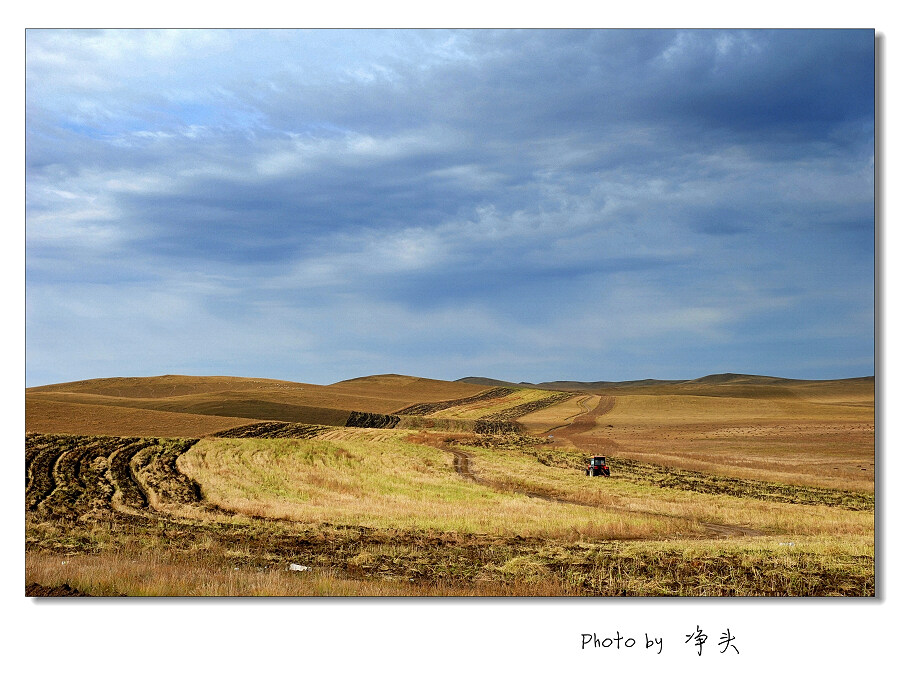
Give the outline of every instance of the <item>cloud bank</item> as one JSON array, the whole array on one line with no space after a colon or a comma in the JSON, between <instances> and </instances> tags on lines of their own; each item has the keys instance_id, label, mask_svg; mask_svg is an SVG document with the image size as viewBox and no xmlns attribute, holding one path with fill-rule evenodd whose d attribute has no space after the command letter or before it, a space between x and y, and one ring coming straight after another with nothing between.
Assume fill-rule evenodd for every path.
<instances>
[{"instance_id":1,"label":"cloud bank","mask_svg":"<svg viewBox=\"0 0 900 681\"><path fill-rule=\"evenodd\" d=\"M448 379L481 374L509 380L689 378L722 370L819 379L874 374L874 35L872 31L590 31L72 31L28 30L26 38L26 379L29 385L100 376L175 373L261 376L324 383L364 374L394 372Z\"/></svg>"}]
</instances>

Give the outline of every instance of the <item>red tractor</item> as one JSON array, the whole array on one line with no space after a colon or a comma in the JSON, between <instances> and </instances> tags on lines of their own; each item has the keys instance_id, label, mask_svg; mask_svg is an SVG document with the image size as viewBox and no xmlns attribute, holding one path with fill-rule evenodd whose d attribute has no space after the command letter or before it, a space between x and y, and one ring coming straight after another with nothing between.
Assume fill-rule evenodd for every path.
<instances>
[{"instance_id":1,"label":"red tractor","mask_svg":"<svg viewBox=\"0 0 900 681\"><path fill-rule=\"evenodd\" d=\"M588 466L586 470L586 475L591 477L598 476L610 477L610 469L606 462L605 456L595 456L588 459Z\"/></svg>"}]
</instances>

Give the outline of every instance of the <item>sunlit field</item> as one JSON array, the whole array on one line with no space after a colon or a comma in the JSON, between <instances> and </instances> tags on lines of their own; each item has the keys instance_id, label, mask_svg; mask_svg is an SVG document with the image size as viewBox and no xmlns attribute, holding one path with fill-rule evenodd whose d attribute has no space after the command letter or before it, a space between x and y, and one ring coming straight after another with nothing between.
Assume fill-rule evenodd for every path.
<instances>
[{"instance_id":1,"label":"sunlit field","mask_svg":"<svg viewBox=\"0 0 900 681\"><path fill-rule=\"evenodd\" d=\"M79 394L51 389L30 391L26 444L26 583L93 595L418 596L874 595L874 407L871 384L836 385L831 391L804 384L790 394L696 395L670 389L669 394L592 394L447 384L400 377L374 377L321 387L331 414L344 406L399 405L390 413L342 410L381 427L354 427L307 419L319 407L308 403L294 421L227 416L252 393L265 414L289 404L278 392L296 396L289 384L278 384L260 397L258 384L213 385L223 401L220 416L103 404L92 421L84 399L108 400L102 391L131 392L129 400L158 399L154 379L130 379L128 386L84 383ZM605 454L613 474L606 479L585 476L585 459L591 454ZM187 377L167 378L166 389L207 405ZM432 419L455 427L408 428L409 419ZM40 428L73 415L72 427ZM348 405L337 398L352 387Z\"/></svg>"}]
</instances>

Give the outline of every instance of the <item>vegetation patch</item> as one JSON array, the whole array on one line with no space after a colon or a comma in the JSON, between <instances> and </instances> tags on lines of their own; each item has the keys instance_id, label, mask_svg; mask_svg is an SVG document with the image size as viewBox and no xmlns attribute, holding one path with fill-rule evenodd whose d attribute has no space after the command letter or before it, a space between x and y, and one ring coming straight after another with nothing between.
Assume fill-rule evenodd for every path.
<instances>
[{"instance_id":1,"label":"vegetation patch","mask_svg":"<svg viewBox=\"0 0 900 681\"><path fill-rule=\"evenodd\" d=\"M288 524L255 519L245 523L170 521L162 523L140 516L117 519L106 534L78 520L67 527L67 543L46 523L30 524L26 571L31 579L48 584L64 580L78 590L99 595L240 595L229 591L236 579L269 578L286 574L290 562L307 566L312 580L321 575L378 584L379 595L416 595L424 588L467 589L470 595L691 596L874 596L874 558L869 547L850 547L839 554L813 546L806 548L772 545L771 541L681 542L569 542L505 536L424 531L402 531L349 526ZM127 573L138 565L150 565L155 569ZM116 565L111 571L109 564L122 559L132 567Z\"/></svg>"},{"instance_id":2,"label":"vegetation patch","mask_svg":"<svg viewBox=\"0 0 900 681\"><path fill-rule=\"evenodd\" d=\"M474 422L473 429L474 432L480 434L502 435L505 434L520 434L524 432L524 427L520 424L514 421L491 418L482 418Z\"/></svg>"},{"instance_id":3,"label":"vegetation patch","mask_svg":"<svg viewBox=\"0 0 900 681\"><path fill-rule=\"evenodd\" d=\"M566 392L556 392L540 399L527 402L509 408L491 415L490 419L497 420L512 420L533 412L544 409L568 400L572 398L572 393Z\"/></svg>"}]
</instances>

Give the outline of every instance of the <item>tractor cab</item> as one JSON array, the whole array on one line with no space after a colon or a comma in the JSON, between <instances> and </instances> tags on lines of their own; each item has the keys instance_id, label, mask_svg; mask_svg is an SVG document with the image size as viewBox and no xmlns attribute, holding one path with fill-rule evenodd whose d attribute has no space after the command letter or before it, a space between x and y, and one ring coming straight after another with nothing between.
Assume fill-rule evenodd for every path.
<instances>
[{"instance_id":1,"label":"tractor cab","mask_svg":"<svg viewBox=\"0 0 900 681\"><path fill-rule=\"evenodd\" d=\"M595 456L588 459L588 466L585 472L588 477L601 476L610 477L610 470L607 464L604 456Z\"/></svg>"}]
</instances>

